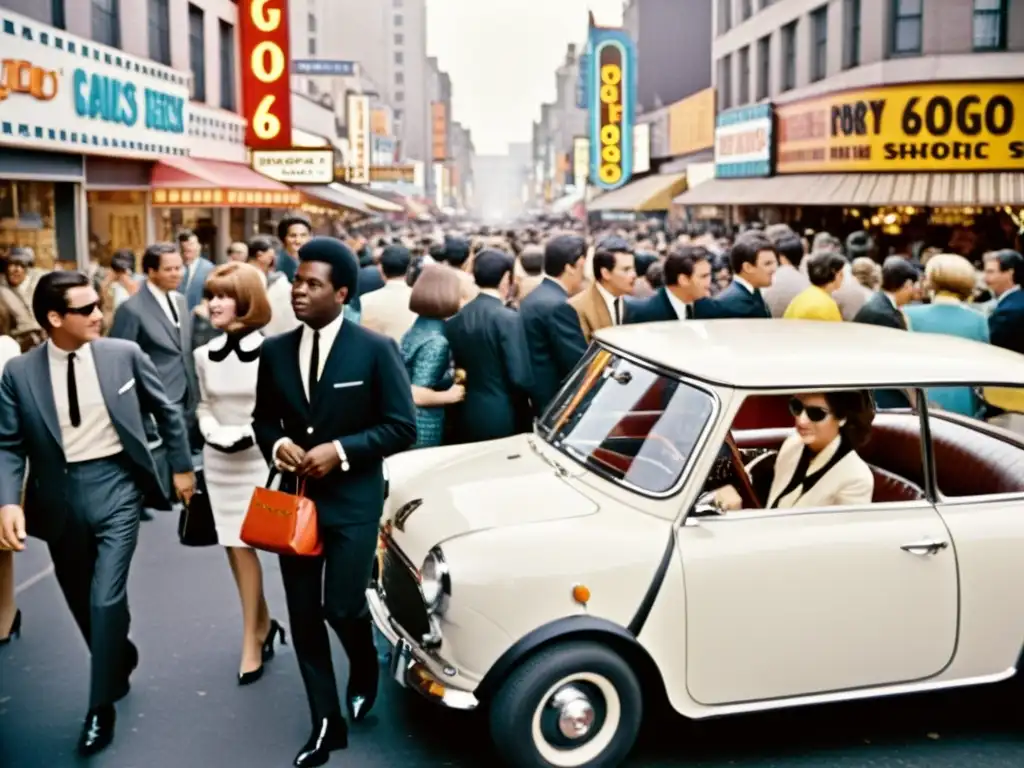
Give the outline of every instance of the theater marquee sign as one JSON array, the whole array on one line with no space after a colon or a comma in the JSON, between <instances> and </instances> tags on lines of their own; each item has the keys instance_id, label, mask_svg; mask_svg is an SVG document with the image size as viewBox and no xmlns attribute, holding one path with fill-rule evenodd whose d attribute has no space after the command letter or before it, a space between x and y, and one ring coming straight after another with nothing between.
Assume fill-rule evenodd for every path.
<instances>
[{"instance_id":1,"label":"theater marquee sign","mask_svg":"<svg viewBox=\"0 0 1024 768\"><path fill-rule=\"evenodd\" d=\"M776 107L777 123L777 174L820 172L962 171L1024 170L1024 80L1016 81L908 84L847 91Z\"/></svg>"}]
</instances>

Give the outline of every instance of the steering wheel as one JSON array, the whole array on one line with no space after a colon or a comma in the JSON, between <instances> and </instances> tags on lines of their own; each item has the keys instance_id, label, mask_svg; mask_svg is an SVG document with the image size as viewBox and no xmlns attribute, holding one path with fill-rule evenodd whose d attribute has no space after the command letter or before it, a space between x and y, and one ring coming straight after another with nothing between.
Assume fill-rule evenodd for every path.
<instances>
[{"instance_id":1,"label":"steering wheel","mask_svg":"<svg viewBox=\"0 0 1024 768\"><path fill-rule=\"evenodd\" d=\"M739 481L738 491L743 501L744 509L759 509L763 507L754 488L750 477L747 472L738 447L730 431L725 440L725 443L729 450L734 471Z\"/></svg>"}]
</instances>

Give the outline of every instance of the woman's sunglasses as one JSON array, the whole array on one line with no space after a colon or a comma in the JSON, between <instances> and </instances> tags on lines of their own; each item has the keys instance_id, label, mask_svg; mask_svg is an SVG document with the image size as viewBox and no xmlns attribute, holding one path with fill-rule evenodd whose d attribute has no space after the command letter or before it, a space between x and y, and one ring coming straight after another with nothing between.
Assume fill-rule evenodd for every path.
<instances>
[{"instance_id":1,"label":"woman's sunglasses","mask_svg":"<svg viewBox=\"0 0 1024 768\"><path fill-rule=\"evenodd\" d=\"M819 423L826 419L831 413L828 409L818 406L806 406L802 401L797 398L791 398L789 401L789 411L795 419L805 412L810 422Z\"/></svg>"}]
</instances>

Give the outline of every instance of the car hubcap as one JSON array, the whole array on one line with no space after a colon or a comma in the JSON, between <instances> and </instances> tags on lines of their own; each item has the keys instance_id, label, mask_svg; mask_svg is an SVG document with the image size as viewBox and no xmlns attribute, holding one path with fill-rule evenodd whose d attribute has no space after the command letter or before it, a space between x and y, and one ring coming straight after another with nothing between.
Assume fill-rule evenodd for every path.
<instances>
[{"instance_id":1,"label":"car hubcap","mask_svg":"<svg viewBox=\"0 0 1024 768\"><path fill-rule=\"evenodd\" d=\"M590 732L595 720L595 710L585 693L575 686L567 686L554 695L548 704L557 711L558 719L558 728L562 736L570 740L585 738Z\"/></svg>"}]
</instances>

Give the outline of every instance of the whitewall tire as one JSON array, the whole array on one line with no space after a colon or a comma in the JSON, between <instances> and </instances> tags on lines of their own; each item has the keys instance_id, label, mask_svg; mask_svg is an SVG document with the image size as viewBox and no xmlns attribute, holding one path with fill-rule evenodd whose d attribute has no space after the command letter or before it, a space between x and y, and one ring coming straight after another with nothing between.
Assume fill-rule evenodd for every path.
<instances>
[{"instance_id":1,"label":"whitewall tire","mask_svg":"<svg viewBox=\"0 0 1024 768\"><path fill-rule=\"evenodd\" d=\"M628 663L610 648L596 642L569 642L546 649L530 658L512 673L495 695L490 708L491 734L499 755L508 765L523 768L610 768L620 766L636 741L642 718L643 701L639 681Z\"/></svg>"}]
</instances>

